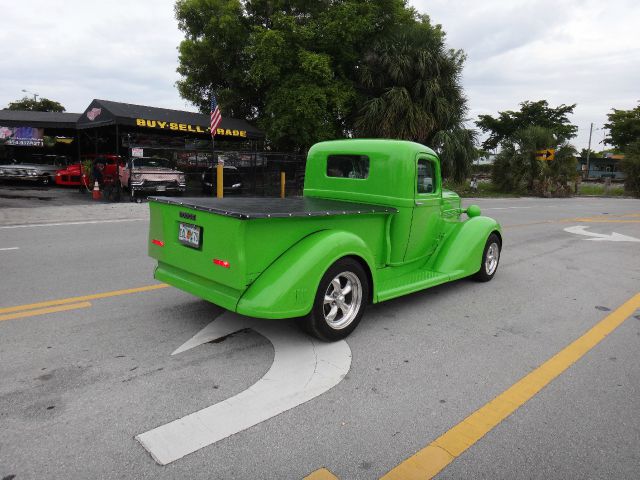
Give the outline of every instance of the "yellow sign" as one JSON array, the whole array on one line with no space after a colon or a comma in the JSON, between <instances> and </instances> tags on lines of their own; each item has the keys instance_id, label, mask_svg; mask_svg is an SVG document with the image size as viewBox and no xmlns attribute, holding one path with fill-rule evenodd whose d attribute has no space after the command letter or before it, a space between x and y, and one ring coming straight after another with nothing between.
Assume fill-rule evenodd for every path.
<instances>
[{"instance_id":1,"label":"yellow sign","mask_svg":"<svg viewBox=\"0 0 640 480\"><path fill-rule=\"evenodd\" d=\"M136 118L136 125L142 127L161 129L166 129L174 131L180 131L196 133L209 133L208 127L199 125L194 125L182 123ZM217 128L216 135L239 137L247 138L247 134L246 130L242 130Z\"/></svg>"},{"instance_id":2,"label":"yellow sign","mask_svg":"<svg viewBox=\"0 0 640 480\"><path fill-rule=\"evenodd\" d=\"M555 149L544 149L546 150L542 150L536 151L536 158L537 160L550 161L554 160L555 156Z\"/></svg>"}]
</instances>

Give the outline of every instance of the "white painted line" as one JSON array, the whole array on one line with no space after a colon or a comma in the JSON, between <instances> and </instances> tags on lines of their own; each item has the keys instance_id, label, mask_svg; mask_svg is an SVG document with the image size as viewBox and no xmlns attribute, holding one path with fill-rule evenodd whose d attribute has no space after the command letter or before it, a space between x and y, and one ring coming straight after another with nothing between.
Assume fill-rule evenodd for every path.
<instances>
[{"instance_id":1,"label":"white painted line","mask_svg":"<svg viewBox=\"0 0 640 480\"><path fill-rule=\"evenodd\" d=\"M256 320L226 312L174 353L192 348L204 341L209 341L245 328L252 328L270 340L274 348L274 359L271 368L260 380L246 390L226 400L139 435L135 437L159 464L166 465L200 449L271 418L310 400L337 385L348 373L351 363L351 350L345 341L329 343L316 341L294 328L290 322L274 320Z\"/></svg>"},{"instance_id":2,"label":"white painted line","mask_svg":"<svg viewBox=\"0 0 640 480\"><path fill-rule=\"evenodd\" d=\"M601 234L585 230L590 227L582 226L573 226L564 228L565 232L582 235L590 237L584 240L599 241L629 242L640 242L640 239L634 237L628 236L614 232L609 235L605 234Z\"/></svg>"},{"instance_id":3,"label":"white painted line","mask_svg":"<svg viewBox=\"0 0 640 480\"><path fill-rule=\"evenodd\" d=\"M227 336L244 328L242 322L232 322L222 320L224 321L213 321L211 322L190 339L173 352L171 355L175 355L186 351L201 345ZM222 312L221 317L225 314L230 312Z\"/></svg>"},{"instance_id":4,"label":"white painted line","mask_svg":"<svg viewBox=\"0 0 640 480\"><path fill-rule=\"evenodd\" d=\"M0 248L0 251L6 251L15 250L19 250L19 247L7 247L5 248Z\"/></svg>"},{"instance_id":5,"label":"white painted line","mask_svg":"<svg viewBox=\"0 0 640 480\"><path fill-rule=\"evenodd\" d=\"M522 206L500 207L487 207L483 208L481 207L482 210L495 210L516 209L521 209L542 208L557 208L560 206L556 205L535 205L531 206Z\"/></svg>"},{"instance_id":6,"label":"white painted line","mask_svg":"<svg viewBox=\"0 0 640 480\"><path fill-rule=\"evenodd\" d=\"M25 224L4 226L0 226L0 229L11 229L20 228L39 227L58 226L77 225L94 224L111 223L130 222L148 220L148 218L136 218L132 219L103 220L87 221L68 222L54 223L32 224Z\"/></svg>"}]
</instances>

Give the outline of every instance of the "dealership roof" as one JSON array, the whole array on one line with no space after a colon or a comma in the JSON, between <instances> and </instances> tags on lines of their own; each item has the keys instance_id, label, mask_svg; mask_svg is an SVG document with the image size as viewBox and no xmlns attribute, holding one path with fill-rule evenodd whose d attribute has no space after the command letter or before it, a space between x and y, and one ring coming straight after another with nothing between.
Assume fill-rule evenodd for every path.
<instances>
[{"instance_id":1,"label":"dealership roof","mask_svg":"<svg viewBox=\"0 0 640 480\"><path fill-rule=\"evenodd\" d=\"M136 126L139 119L196 126L200 126L204 131L208 133L209 116L201 113L161 108L117 102L106 100L94 99L79 119L77 125L78 130L116 124L121 125ZM248 138L264 138L264 133L244 120L231 118L223 116L220 128L246 131Z\"/></svg>"},{"instance_id":2,"label":"dealership roof","mask_svg":"<svg viewBox=\"0 0 640 480\"><path fill-rule=\"evenodd\" d=\"M83 113L67 113L27 111L0 110L0 126L14 127L19 126L29 126L39 128L78 129L87 129L111 125L119 125L137 127L141 125L137 122L150 122L146 127L153 127L159 123L164 125L163 131L170 134L171 131L196 133L202 135L208 135L209 129L209 115L193 112L176 110L117 102L106 100L94 99ZM219 128L223 128L226 132L220 136L245 137L249 139L264 139L264 133L243 119L236 119L223 116ZM172 128L175 123L177 128Z\"/></svg>"},{"instance_id":3,"label":"dealership roof","mask_svg":"<svg viewBox=\"0 0 640 480\"><path fill-rule=\"evenodd\" d=\"M9 127L20 126L30 126L38 128L64 128L75 129L77 122L81 115L80 113L26 111L0 110L0 125Z\"/></svg>"}]
</instances>

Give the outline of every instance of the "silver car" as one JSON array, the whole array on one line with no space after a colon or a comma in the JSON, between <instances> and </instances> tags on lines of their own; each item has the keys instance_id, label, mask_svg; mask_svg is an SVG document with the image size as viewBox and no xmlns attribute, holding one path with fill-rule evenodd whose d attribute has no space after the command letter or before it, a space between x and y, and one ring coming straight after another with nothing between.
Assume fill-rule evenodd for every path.
<instances>
[{"instance_id":1,"label":"silver car","mask_svg":"<svg viewBox=\"0 0 640 480\"><path fill-rule=\"evenodd\" d=\"M16 180L34 182L43 185L50 185L54 180L57 171L66 167L68 163L68 159L64 156L48 155L40 157L33 157L32 162L22 163L15 160L10 164L0 165L0 180Z\"/></svg>"}]
</instances>

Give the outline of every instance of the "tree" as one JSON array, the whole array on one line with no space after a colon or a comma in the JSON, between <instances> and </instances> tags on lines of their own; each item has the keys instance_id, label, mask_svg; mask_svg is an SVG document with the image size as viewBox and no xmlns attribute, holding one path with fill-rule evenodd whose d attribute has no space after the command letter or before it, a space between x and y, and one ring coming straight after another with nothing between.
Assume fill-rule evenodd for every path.
<instances>
[{"instance_id":1,"label":"tree","mask_svg":"<svg viewBox=\"0 0 640 480\"><path fill-rule=\"evenodd\" d=\"M44 112L65 112L65 108L58 102L45 98L40 98L39 101L25 96L21 99L10 103L5 109L6 110L35 111Z\"/></svg>"},{"instance_id":2,"label":"tree","mask_svg":"<svg viewBox=\"0 0 640 480\"><path fill-rule=\"evenodd\" d=\"M640 141L636 141L626 146L625 151L625 155L621 162L622 169L625 173L626 176L625 181L625 188L636 196L640 197Z\"/></svg>"},{"instance_id":3,"label":"tree","mask_svg":"<svg viewBox=\"0 0 640 480\"><path fill-rule=\"evenodd\" d=\"M475 135L462 126L467 104L459 81L465 55L461 52L445 50L442 27L432 25L427 17L419 15L402 0L222 0L178 0L175 9L179 27L186 35L179 48L179 72L182 77L177 84L180 94L206 112L211 92L217 95L223 114L253 120L266 131L273 148L302 151L318 141L340 137L369 136L399 138L429 143L442 153L444 172L461 178L467 173Z\"/></svg>"},{"instance_id":4,"label":"tree","mask_svg":"<svg viewBox=\"0 0 640 480\"><path fill-rule=\"evenodd\" d=\"M633 109L629 110L623 110L613 109L612 113L607 115L609 123L604 125L609 131L609 137L605 138L605 143L612 145L624 154L624 158L621 162L622 169L626 176L625 185L626 189L630 191L637 196L640 196L640 104Z\"/></svg>"},{"instance_id":5,"label":"tree","mask_svg":"<svg viewBox=\"0 0 640 480\"><path fill-rule=\"evenodd\" d=\"M389 37L380 39L367 51L359 70L359 77L362 94L366 98L356 117L356 134L360 136L395 138L410 140L431 145L439 151L444 174L459 180L466 178L474 154L475 132L465 129L463 123L467 108L460 81L465 56L461 50L449 50L445 48L444 33L440 26L432 26L428 16L418 16L415 21Z\"/></svg>"},{"instance_id":6,"label":"tree","mask_svg":"<svg viewBox=\"0 0 640 480\"><path fill-rule=\"evenodd\" d=\"M624 151L626 147L635 142L640 141L640 103L632 110L624 110L612 109L612 113L607 114L608 122L604 125L609 131L609 135L605 140L606 144L612 145L621 151Z\"/></svg>"},{"instance_id":7,"label":"tree","mask_svg":"<svg viewBox=\"0 0 640 480\"><path fill-rule=\"evenodd\" d=\"M508 111L498 112L497 118L490 115L480 115L476 124L484 134L488 132L489 136L482 144L483 148L490 150L496 149L502 141L511 137L517 132L531 126L535 126L548 129L560 143L577 136L577 127L569 122L567 115L572 114L576 104L570 105L561 105L555 108L549 107L547 100L541 100L536 102L526 101L520 103L521 111Z\"/></svg>"},{"instance_id":8,"label":"tree","mask_svg":"<svg viewBox=\"0 0 640 480\"><path fill-rule=\"evenodd\" d=\"M550 129L536 126L529 126L514 133L509 138L502 141L500 150L493 165L492 180L499 190L510 192L528 192L546 195L553 193L564 194L568 192L567 183L575 174L576 163L574 147L565 142L560 142ZM547 148L555 148L555 158L551 161L538 160L536 152Z\"/></svg>"},{"instance_id":9,"label":"tree","mask_svg":"<svg viewBox=\"0 0 640 480\"><path fill-rule=\"evenodd\" d=\"M582 148L578 155L581 158L587 158L588 155L590 157L588 158L600 157L603 155L598 153L593 150L588 150L590 149Z\"/></svg>"},{"instance_id":10,"label":"tree","mask_svg":"<svg viewBox=\"0 0 640 480\"><path fill-rule=\"evenodd\" d=\"M370 1L256 0L244 2L237 0L178 0L175 10L179 28L186 34L179 48L179 72L183 77L177 83L180 94L206 112L211 92L217 95L223 114L255 120L266 132L275 148L304 149L319 140L347 135L354 120L350 117L357 104L356 88L353 79L362 49L376 38L412 18L412 10L405 7L403 0L380 0Z\"/></svg>"}]
</instances>

